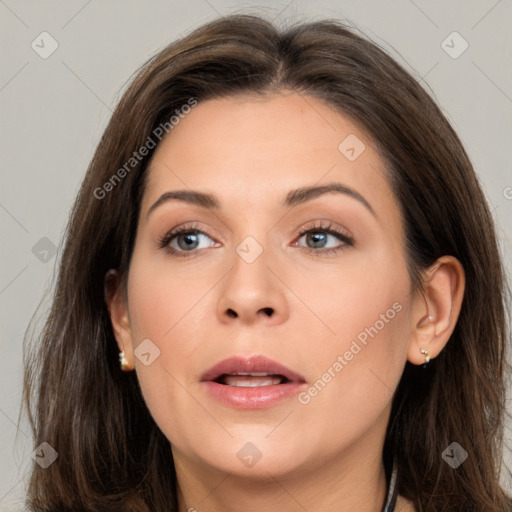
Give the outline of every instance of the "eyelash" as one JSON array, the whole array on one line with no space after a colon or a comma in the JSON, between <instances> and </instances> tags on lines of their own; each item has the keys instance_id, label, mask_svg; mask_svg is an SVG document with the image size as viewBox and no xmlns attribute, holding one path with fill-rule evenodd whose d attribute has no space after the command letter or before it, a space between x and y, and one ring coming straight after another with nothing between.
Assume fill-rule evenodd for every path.
<instances>
[{"instance_id":1,"label":"eyelash","mask_svg":"<svg viewBox=\"0 0 512 512\"><path fill-rule=\"evenodd\" d=\"M172 239L182 234L186 234L197 233L209 236L209 235L200 229L194 224L188 224L175 229L165 234L159 238L158 243L159 248L164 249L173 255L180 257L189 257L193 253L198 251L191 251L191 254L187 254L187 251L179 251L173 248L169 245Z\"/></svg>"},{"instance_id":2,"label":"eyelash","mask_svg":"<svg viewBox=\"0 0 512 512\"><path fill-rule=\"evenodd\" d=\"M316 249L308 247L300 247L305 251L316 255L329 254L334 254L354 245L354 241L352 237L328 223L325 225L320 224L301 230L298 234L298 239L302 238L305 234L314 233L325 233L336 236L343 243L335 248L321 249Z\"/></svg>"},{"instance_id":3,"label":"eyelash","mask_svg":"<svg viewBox=\"0 0 512 512\"><path fill-rule=\"evenodd\" d=\"M342 244L333 248L321 249L299 246L308 253L312 253L318 256L322 254L334 254L345 249L348 246L353 246L354 242L353 238L334 227L329 223L325 225L319 224L302 230L297 234L298 240L308 233L326 233L334 236L341 240ZM188 225L184 225L165 234L158 239L158 248L167 250L172 255L180 257L188 257L198 252L197 250L189 251L180 251L169 246L170 242L176 237L183 234L202 234L210 238L210 236L193 223Z\"/></svg>"}]
</instances>

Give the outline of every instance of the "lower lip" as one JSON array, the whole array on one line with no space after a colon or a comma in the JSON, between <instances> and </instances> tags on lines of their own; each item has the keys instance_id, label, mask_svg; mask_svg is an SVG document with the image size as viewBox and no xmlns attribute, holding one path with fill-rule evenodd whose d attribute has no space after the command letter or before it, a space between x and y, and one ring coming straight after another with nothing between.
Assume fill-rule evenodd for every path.
<instances>
[{"instance_id":1,"label":"lower lip","mask_svg":"<svg viewBox=\"0 0 512 512\"><path fill-rule=\"evenodd\" d=\"M261 409L271 407L297 394L308 385L305 383L301 383L291 382L283 384L255 387L244 387L224 385L211 381L203 381L202 383L209 395L223 404L231 407L247 409Z\"/></svg>"}]
</instances>

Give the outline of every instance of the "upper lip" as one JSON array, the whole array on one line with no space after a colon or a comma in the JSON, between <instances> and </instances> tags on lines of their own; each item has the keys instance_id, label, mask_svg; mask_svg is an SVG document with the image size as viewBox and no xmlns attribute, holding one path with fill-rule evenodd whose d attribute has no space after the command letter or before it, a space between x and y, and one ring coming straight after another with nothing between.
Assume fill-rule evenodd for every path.
<instances>
[{"instance_id":1,"label":"upper lip","mask_svg":"<svg viewBox=\"0 0 512 512\"><path fill-rule=\"evenodd\" d=\"M247 373L266 373L270 375L281 375L290 381L303 383L305 380L303 376L295 372L278 362L261 355L244 357L242 356L233 356L225 359L214 365L203 374L200 379L202 381L214 381L224 374Z\"/></svg>"}]
</instances>

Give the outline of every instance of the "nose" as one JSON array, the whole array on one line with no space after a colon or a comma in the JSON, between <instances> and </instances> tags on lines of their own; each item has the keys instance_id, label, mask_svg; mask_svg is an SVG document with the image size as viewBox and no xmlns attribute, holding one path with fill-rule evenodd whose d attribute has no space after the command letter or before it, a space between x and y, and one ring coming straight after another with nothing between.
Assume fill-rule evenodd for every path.
<instances>
[{"instance_id":1,"label":"nose","mask_svg":"<svg viewBox=\"0 0 512 512\"><path fill-rule=\"evenodd\" d=\"M269 268L269 254L265 251L254 261L249 263L236 253L233 258L233 265L223 282L218 302L217 313L221 322L226 324L236 322L248 325L259 323L271 326L285 322L289 315L288 302L286 295L286 288L282 280L278 278L279 272L275 263Z\"/></svg>"}]
</instances>

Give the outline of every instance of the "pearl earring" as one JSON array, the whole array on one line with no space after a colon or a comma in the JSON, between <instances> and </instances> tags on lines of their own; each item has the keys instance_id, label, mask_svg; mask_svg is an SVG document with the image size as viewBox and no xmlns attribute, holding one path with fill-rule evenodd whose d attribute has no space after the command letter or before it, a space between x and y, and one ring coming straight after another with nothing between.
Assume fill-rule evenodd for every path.
<instances>
[{"instance_id":1,"label":"pearl earring","mask_svg":"<svg viewBox=\"0 0 512 512\"><path fill-rule=\"evenodd\" d=\"M423 366L424 368L429 363L430 359L429 353L427 349L421 348L420 351L424 356L425 354L425 362Z\"/></svg>"},{"instance_id":2,"label":"pearl earring","mask_svg":"<svg viewBox=\"0 0 512 512\"><path fill-rule=\"evenodd\" d=\"M124 371L128 371L130 370L128 361L126 358L124 351L121 351L119 354L119 358L121 370Z\"/></svg>"}]
</instances>

